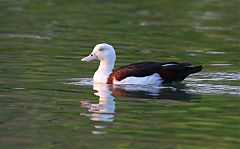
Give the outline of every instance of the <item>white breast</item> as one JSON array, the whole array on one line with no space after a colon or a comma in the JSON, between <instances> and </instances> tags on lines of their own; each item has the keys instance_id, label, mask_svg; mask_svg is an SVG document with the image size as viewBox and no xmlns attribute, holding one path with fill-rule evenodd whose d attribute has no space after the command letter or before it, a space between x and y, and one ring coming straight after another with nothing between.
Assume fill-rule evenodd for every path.
<instances>
[{"instance_id":1,"label":"white breast","mask_svg":"<svg viewBox=\"0 0 240 149\"><path fill-rule=\"evenodd\" d=\"M113 72L111 71L105 71L97 70L94 75L93 77L93 81L96 83L107 83L107 82L109 75Z\"/></svg>"},{"instance_id":2,"label":"white breast","mask_svg":"<svg viewBox=\"0 0 240 149\"><path fill-rule=\"evenodd\" d=\"M155 73L149 76L141 77L128 77L120 81L119 81L115 79L113 80L113 84L139 84L143 85L154 84L161 84L163 80L162 79L159 74Z\"/></svg>"}]
</instances>

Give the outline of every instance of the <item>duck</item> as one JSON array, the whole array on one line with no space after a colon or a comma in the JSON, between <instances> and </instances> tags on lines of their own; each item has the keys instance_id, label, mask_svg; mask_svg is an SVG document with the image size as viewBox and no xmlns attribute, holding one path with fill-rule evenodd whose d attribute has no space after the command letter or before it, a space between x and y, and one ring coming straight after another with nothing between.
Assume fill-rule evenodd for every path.
<instances>
[{"instance_id":1,"label":"duck","mask_svg":"<svg viewBox=\"0 0 240 149\"><path fill-rule=\"evenodd\" d=\"M116 59L116 52L112 45L105 43L100 43L95 46L92 51L89 55L80 60L87 62L97 59L100 61L99 67L96 71L93 76L93 83L116 84L139 84L143 85L154 84L159 84L157 85L168 83L179 82L183 81L186 77L190 75L201 71L202 69L202 65L195 66L191 66L191 63L187 62L140 62L127 65L119 68L113 71Z\"/></svg>"}]
</instances>

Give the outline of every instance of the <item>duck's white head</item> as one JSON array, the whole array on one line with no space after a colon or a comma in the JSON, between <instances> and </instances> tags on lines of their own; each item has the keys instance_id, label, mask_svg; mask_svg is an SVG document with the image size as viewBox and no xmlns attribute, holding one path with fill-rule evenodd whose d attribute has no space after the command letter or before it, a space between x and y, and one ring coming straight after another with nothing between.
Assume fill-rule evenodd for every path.
<instances>
[{"instance_id":1,"label":"duck's white head","mask_svg":"<svg viewBox=\"0 0 240 149\"><path fill-rule=\"evenodd\" d=\"M95 59L99 59L100 60L100 64L97 70L94 74L93 78L94 82L101 83L106 83L110 74L111 74L114 67L115 59L116 61L116 56L114 48L111 45L104 43L100 44L97 44L94 48L90 55L80 60L83 61L91 61Z\"/></svg>"},{"instance_id":2,"label":"duck's white head","mask_svg":"<svg viewBox=\"0 0 240 149\"><path fill-rule=\"evenodd\" d=\"M94 48L92 52L89 56L86 57L81 59L81 61L91 61L95 59L99 59L101 61L105 61L107 62L114 63L116 59L116 56L114 48L110 45L105 43L100 43L102 44L97 44Z\"/></svg>"}]
</instances>

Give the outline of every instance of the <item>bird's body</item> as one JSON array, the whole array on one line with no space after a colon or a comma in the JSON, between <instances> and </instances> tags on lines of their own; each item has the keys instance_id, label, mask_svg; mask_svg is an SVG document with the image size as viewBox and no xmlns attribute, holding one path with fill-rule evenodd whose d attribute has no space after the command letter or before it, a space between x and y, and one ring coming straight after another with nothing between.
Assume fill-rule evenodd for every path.
<instances>
[{"instance_id":1,"label":"bird's body","mask_svg":"<svg viewBox=\"0 0 240 149\"><path fill-rule=\"evenodd\" d=\"M116 56L114 48L110 45L106 44L97 44L90 55L82 59L82 61L90 61L94 59L100 59L100 64L98 69L95 73L93 78L94 82L100 83L117 84L156 84L176 82L180 82L186 78L190 74L198 72L202 70L202 66L190 66L191 64L187 62L177 63L179 62L145 62L135 63L119 68L114 71L112 71L114 67Z\"/></svg>"}]
</instances>

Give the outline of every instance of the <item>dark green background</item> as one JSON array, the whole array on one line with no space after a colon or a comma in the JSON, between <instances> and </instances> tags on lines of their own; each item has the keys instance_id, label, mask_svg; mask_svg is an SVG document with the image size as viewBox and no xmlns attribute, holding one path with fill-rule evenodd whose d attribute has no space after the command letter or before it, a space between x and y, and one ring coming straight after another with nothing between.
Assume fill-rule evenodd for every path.
<instances>
[{"instance_id":1,"label":"dark green background","mask_svg":"<svg viewBox=\"0 0 240 149\"><path fill-rule=\"evenodd\" d=\"M239 0L140 0L136 1L122 0L109 1L105 0L0 0L0 142L0 148L22 148L26 149L45 148L115 149L113 148L128 149L164 148L168 149L233 148L238 148L240 144L239 119L239 62ZM203 92L197 88L191 92L187 89L184 90L191 93L190 101L186 102L165 99L135 98L115 96L116 108L114 116L114 122L108 123L91 121L88 117L80 115L80 113L88 113L87 109L81 107L79 101L84 99L94 103L98 103L98 97L94 96L92 87L69 85L62 83L71 78L91 78L98 65L97 61L90 63L81 63L80 59L89 54L95 44L105 42L113 45L117 51L116 67L135 62L144 61L188 61L196 65L201 64L205 66L203 72L208 80L219 75L207 75L212 73L235 74L236 78L228 79L223 76L222 80L204 81L200 82L206 84L219 85L215 88L210 88L217 92ZM91 132L97 124L106 126L104 130L108 133L104 135L95 135ZM187 80L183 82L190 86L197 85L198 81L194 82ZM228 87L235 87L236 89L228 91ZM170 94L179 98L185 98L174 94ZM221 54L210 53L217 51ZM219 67L214 64L221 64Z\"/></svg>"}]
</instances>

